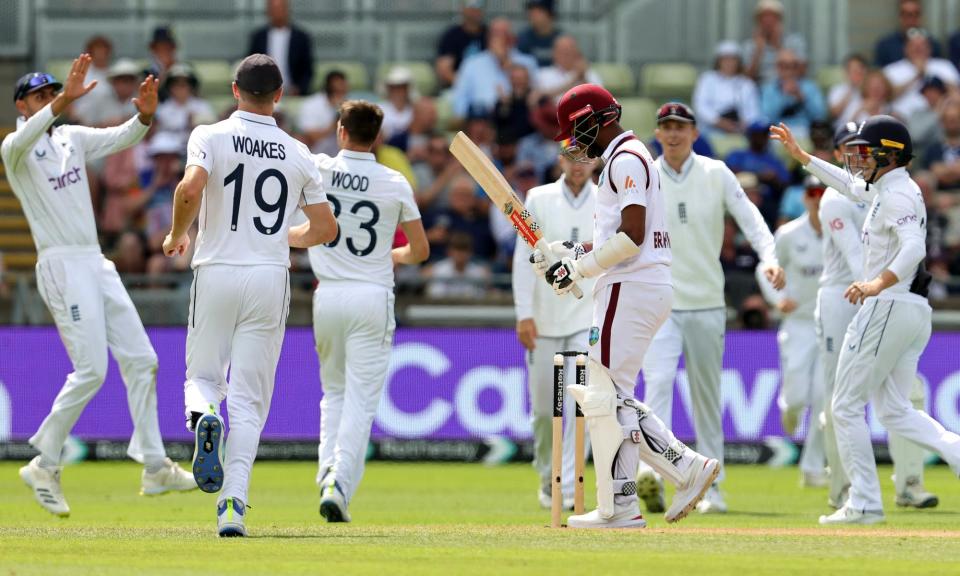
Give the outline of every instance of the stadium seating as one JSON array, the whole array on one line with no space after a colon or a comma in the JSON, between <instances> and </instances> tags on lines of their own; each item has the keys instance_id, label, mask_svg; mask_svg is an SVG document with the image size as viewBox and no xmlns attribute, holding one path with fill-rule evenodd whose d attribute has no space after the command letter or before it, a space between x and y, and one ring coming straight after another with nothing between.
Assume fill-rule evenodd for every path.
<instances>
[{"instance_id":1,"label":"stadium seating","mask_svg":"<svg viewBox=\"0 0 960 576\"><path fill-rule=\"evenodd\" d=\"M386 62L382 63L377 67L376 76L376 84L375 89L380 90L382 84L392 68L396 66L402 66L408 69L412 76L414 85L417 91L422 95L432 95L436 89L436 77L433 68L429 63L421 61L399 61L397 62Z\"/></svg>"},{"instance_id":2,"label":"stadium seating","mask_svg":"<svg viewBox=\"0 0 960 576\"><path fill-rule=\"evenodd\" d=\"M315 64L315 70L313 82L314 91L322 91L324 87L324 80L327 74L333 70L339 70L344 73L348 81L351 91L366 91L370 89L370 84L369 75L367 69L363 63L358 61L320 61Z\"/></svg>"},{"instance_id":3,"label":"stadium seating","mask_svg":"<svg viewBox=\"0 0 960 576\"><path fill-rule=\"evenodd\" d=\"M223 60L196 60L191 63L194 70L200 82L200 88L201 92L205 97L226 96L232 95L232 85L234 74L234 66Z\"/></svg>"},{"instance_id":4,"label":"stadium seating","mask_svg":"<svg viewBox=\"0 0 960 576\"><path fill-rule=\"evenodd\" d=\"M660 102L671 100L678 100L689 104L698 76L697 68L689 63L678 62L676 63L658 63L645 65L641 71L641 93L645 96Z\"/></svg>"},{"instance_id":5,"label":"stadium seating","mask_svg":"<svg viewBox=\"0 0 960 576\"><path fill-rule=\"evenodd\" d=\"M718 132L710 133L707 138L714 153L715 158L722 160L726 158L729 153L733 151L747 148L748 144L747 138L742 134L733 134Z\"/></svg>"},{"instance_id":6,"label":"stadium seating","mask_svg":"<svg viewBox=\"0 0 960 576\"><path fill-rule=\"evenodd\" d=\"M646 142L652 137L656 124L657 103L648 98L636 97L619 98L622 109L621 124L625 129L633 130L637 137Z\"/></svg>"},{"instance_id":7,"label":"stadium seating","mask_svg":"<svg viewBox=\"0 0 960 576\"><path fill-rule=\"evenodd\" d=\"M604 62L591 64L591 69L600 77L604 87L617 97L626 96L633 96L636 92L636 78L633 71L628 65L622 63Z\"/></svg>"},{"instance_id":8,"label":"stadium seating","mask_svg":"<svg viewBox=\"0 0 960 576\"><path fill-rule=\"evenodd\" d=\"M845 82L845 71L843 66L836 66L825 66L820 68L816 74L816 80L818 85L826 95L832 86Z\"/></svg>"}]
</instances>

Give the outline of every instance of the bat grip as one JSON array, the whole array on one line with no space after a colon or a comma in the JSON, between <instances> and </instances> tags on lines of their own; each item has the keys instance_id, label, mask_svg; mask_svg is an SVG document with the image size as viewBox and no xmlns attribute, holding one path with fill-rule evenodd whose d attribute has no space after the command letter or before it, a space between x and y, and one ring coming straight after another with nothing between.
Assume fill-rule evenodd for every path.
<instances>
[{"instance_id":1,"label":"bat grip","mask_svg":"<svg viewBox=\"0 0 960 576\"><path fill-rule=\"evenodd\" d=\"M549 245L544 238L540 238L534 246L534 248L540 250L549 266L559 261L550 248ZM570 291L578 300L583 298L583 292L575 282Z\"/></svg>"}]
</instances>

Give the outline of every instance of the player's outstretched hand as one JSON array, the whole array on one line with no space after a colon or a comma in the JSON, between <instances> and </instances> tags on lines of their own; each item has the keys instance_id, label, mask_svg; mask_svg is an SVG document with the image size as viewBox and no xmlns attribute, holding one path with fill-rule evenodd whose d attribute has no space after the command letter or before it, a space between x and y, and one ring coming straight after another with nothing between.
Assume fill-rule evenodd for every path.
<instances>
[{"instance_id":1,"label":"player's outstretched hand","mask_svg":"<svg viewBox=\"0 0 960 576\"><path fill-rule=\"evenodd\" d=\"M557 295L563 295L572 290L576 282L583 277L576 269L575 261L569 257L565 257L551 266L546 272L545 277L547 283L551 285Z\"/></svg>"},{"instance_id":2,"label":"player's outstretched hand","mask_svg":"<svg viewBox=\"0 0 960 576\"><path fill-rule=\"evenodd\" d=\"M81 53L73 62L70 70L64 83L62 94L68 103L72 102L85 95L95 88L98 82L95 80L84 86L84 83L87 73L92 61L92 57L86 53Z\"/></svg>"},{"instance_id":3,"label":"player's outstretched hand","mask_svg":"<svg viewBox=\"0 0 960 576\"><path fill-rule=\"evenodd\" d=\"M875 281L869 281L865 282L855 282L846 289L844 296L851 304L862 304L866 298L876 296L881 290L880 285Z\"/></svg>"},{"instance_id":4,"label":"player's outstretched hand","mask_svg":"<svg viewBox=\"0 0 960 576\"><path fill-rule=\"evenodd\" d=\"M811 159L809 155L800 147L791 131L787 125L781 122L779 125L771 125L770 130L770 135L773 140L780 141L791 156L803 166L807 165Z\"/></svg>"},{"instance_id":5,"label":"player's outstretched hand","mask_svg":"<svg viewBox=\"0 0 960 576\"><path fill-rule=\"evenodd\" d=\"M766 278L776 290L782 290L785 286L785 273L782 267L776 266L770 266L763 271Z\"/></svg>"},{"instance_id":6,"label":"player's outstretched hand","mask_svg":"<svg viewBox=\"0 0 960 576\"><path fill-rule=\"evenodd\" d=\"M132 101L143 119L151 120L156 111L158 104L158 90L159 80L152 75L148 75L146 79L140 84L138 96L132 99ZM149 121L144 123L149 124Z\"/></svg>"},{"instance_id":7,"label":"player's outstretched hand","mask_svg":"<svg viewBox=\"0 0 960 576\"><path fill-rule=\"evenodd\" d=\"M190 237L186 234L175 240L169 232L164 240L162 248L165 255L169 257L182 256L190 246Z\"/></svg>"}]
</instances>

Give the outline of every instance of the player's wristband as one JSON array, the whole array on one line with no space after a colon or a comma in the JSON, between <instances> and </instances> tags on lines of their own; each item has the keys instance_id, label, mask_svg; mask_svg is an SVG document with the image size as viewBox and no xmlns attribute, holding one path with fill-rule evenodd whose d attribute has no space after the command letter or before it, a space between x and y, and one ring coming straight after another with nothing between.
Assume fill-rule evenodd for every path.
<instances>
[{"instance_id":1,"label":"player's wristband","mask_svg":"<svg viewBox=\"0 0 960 576\"><path fill-rule=\"evenodd\" d=\"M591 252L575 262L578 274L586 278L598 276L606 270L622 262L639 254L641 250L625 232L618 232L615 236L606 242L598 249Z\"/></svg>"}]
</instances>

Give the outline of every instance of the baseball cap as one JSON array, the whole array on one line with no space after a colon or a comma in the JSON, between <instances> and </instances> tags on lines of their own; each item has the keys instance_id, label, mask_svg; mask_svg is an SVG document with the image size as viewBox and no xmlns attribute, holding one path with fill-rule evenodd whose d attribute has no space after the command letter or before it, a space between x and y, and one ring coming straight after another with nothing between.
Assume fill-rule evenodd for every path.
<instances>
[{"instance_id":1,"label":"baseball cap","mask_svg":"<svg viewBox=\"0 0 960 576\"><path fill-rule=\"evenodd\" d=\"M62 89L62 83L58 82L53 75L47 73L37 72L32 72L21 77L16 83L14 95L14 101L21 100L28 94L48 86L53 86L56 91Z\"/></svg>"},{"instance_id":2,"label":"baseball cap","mask_svg":"<svg viewBox=\"0 0 960 576\"><path fill-rule=\"evenodd\" d=\"M764 12L773 12L782 15L784 12L784 6L780 0L760 0L755 7L754 13L758 15Z\"/></svg>"},{"instance_id":3,"label":"baseball cap","mask_svg":"<svg viewBox=\"0 0 960 576\"><path fill-rule=\"evenodd\" d=\"M673 120L696 125L696 119L694 113L690 107L680 102L669 102L662 105L659 109L657 115L657 121L658 125L663 122L669 120Z\"/></svg>"},{"instance_id":4,"label":"baseball cap","mask_svg":"<svg viewBox=\"0 0 960 576\"><path fill-rule=\"evenodd\" d=\"M741 57L741 52L739 44L735 41L731 40L725 40L716 45L714 52L714 56L718 58L732 56Z\"/></svg>"},{"instance_id":5,"label":"baseball cap","mask_svg":"<svg viewBox=\"0 0 960 576\"><path fill-rule=\"evenodd\" d=\"M114 63L108 70L107 78L112 79L126 76L139 77L143 71L141 67L136 64L133 60L125 58L121 58Z\"/></svg>"},{"instance_id":6,"label":"baseball cap","mask_svg":"<svg viewBox=\"0 0 960 576\"><path fill-rule=\"evenodd\" d=\"M238 66L235 76L235 82L240 89L251 94L260 95L272 93L282 86L283 80L281 72L277 64L270 56L263 54L254 54L245 58Z\"/></svg>"},{"instance_id":7,"label":"baseball cap","mask_svg":"<svg viewBox=\"0 0 960 576\"><path fill-rule=\"evenodd\" d=\"M765 133L769 132L770 124L767 120L763 119L758 119L750 123L746 128L746 133L748 134L761 132Z\"/></svg>"},{"instance_id":8,"label":"baseball cap","mask_svg":"<svg viewBox=\"0 0 960 576\"><path fill-rule=\"evenodd\" d=\"M168 131L161 131L156 133L150 141L147 148L148 153L151 157L161 154L181 154L184 150L184 145L182 137L175 133Z\"/></svg>"},{"instance_id":9,"label":"baseball cap","mask_svg":"<svg viewBox=\"0 0 960 576\"><path fill-rule=\"evenodd\" d=\"M945 83L937 76L931 75L927 75L923 80L920 90L921 93L929 88L933 88L945 93L947 91Z\"/></svg>"},{"instance_id":10,"label":"baseball cap","mask_svg":"<svg viewBox=\"0 0 960 576\"><path fill-rule=\"evenodd\" d=\"M150 44L152 46L158 43L169 43L176 47L177 43L171 28L167 26L161 26L154 29Z\"/></svg>"},{"instance_id":11,"label":"baseball cap","mask_svg":"<svg viewBox=\"0 0 960 576\"><path fill-rule=\"evenodd\" d=\"M412 76L411 72L407 67L401 66L396 66L390 70L384 82L388 86L398 86L407 85L412 82Z\"/></svg>"}]
</instances>

